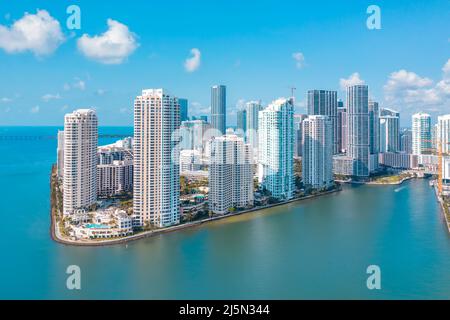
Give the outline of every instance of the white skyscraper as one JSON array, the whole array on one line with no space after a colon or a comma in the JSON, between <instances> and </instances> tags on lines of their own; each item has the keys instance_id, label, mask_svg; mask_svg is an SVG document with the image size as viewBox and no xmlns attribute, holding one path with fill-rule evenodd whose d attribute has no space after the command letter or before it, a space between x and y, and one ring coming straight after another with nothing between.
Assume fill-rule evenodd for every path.
<instances>
[{"instance_id":1,"label":"white skyscraper","mask_svg":"<svg viewBox=\"0 0 450 320\"><path fill-rule=\"evenodd\" d=\"M431 145L431 118L429 114L423 113L417 113L412 116L412 150L413 154L418 155L430 153Z\"/></svg>"},{"instance_id":2,"label":"white skyscraper","mask_svg":"<svg viewBox=\"0 0 450 320\"><path fill-rule=\"evenodd\" d=\"M337 91L323 90L310 90L307 94L307 105L308 115L327 115L332 123L333 130L332 128L333 153L335 154L340 153L339 148L338 135L338 108Z\"/></svg>"},{"instance_id":3,"label":"white skyscraper","mask_svg":"<svg viewBox=\"0 0 450 320\"><path fill-rule=\"evenodd\" d=\"M57 174L59 178L63 178L64 170L64 131L58 131L57 139Z\"/></svg>"},{"instance_id":4,"label":"white skyscraper","mask_svg":"<svg viewBox=\"0 0 450 320\"><path fill-rule=\"evenodd\" d=\"M438 116L438 123L437 142L441 144L442 152L447 154L450 153L450 144L449 146L450 140L450 114L446 115L440 116Z\"/></svg>"},{"instance_id":5,"label":"white skyscraper","mask_svg":"<svg viewBox=\"0 0 450 320\"><path fill-rule=\"evenodd\" d=\"M380 152L384 153L389 152L400 152L400 121L399 117L395 116L381 116L379 120L380 126L380 131L379 136L380 142L379 147L380 145Z\"/></svg>"},{"instance_id":6,"label":"white skyscraper","mask_svg":"<svg viewBox=\"0 0 450 320\"><path fill-rule=\"evenodd\" d=\"M65 115L64 130L64 156L63 199L64 215L70 215L74 213L78 210L88 210L96 203L97 197L97 154L98 132L98 120L94 110L86 109L80 109Z\"/></svg>"},{"instance_id":7,"label":"white skyscraper","mask_svg":"<svg viewBox=\"0 0 450 320\"><path fill-rule=\"evenodd\" d=\"M211 155L209 169L209 193L208 200L210 210L215 213L222 214L227 213L232 208L244 208L253 205L254 200L253 179L253 162L252 151L250 145L244 143L244 139L235 135L227 135L219 137L212 138L210 147Z\"/></svg>"},{"instance_id":8,"label":"white skyscraper","mask_svg":"<svg viewBox=\"0 0 450 320\"><path fill-rule=\"evenodd\" d=\"M179 150L178 146L179 138L178 129L180 125L180 112L177 98L171 95L165 89L148 89L142 91L142 95L136 97L134 104L134 196L133 202L134 224L138 226L149 226L164 227L179 223L180 218L179 199L180 188L179 173Z\"/></svg>"},{"instance_id":9,"label":"white skyscraper","mask_svg":"<svg viewBox=\"0 0 450 320\"><path fill-rule=\"evenodd\" d=\"M292 100L287 100L282 98L275 101L266 108L259 112L259 155L258 159L259 163L259 179L263 187L272 194L272 197L279 199L289 199L293 198L294 186L293 159L294 136L293 117L294 108Z\"/></svg>"},{"instance_id":10,"label":"white skyscraper","mask_svg":"<svg viewBox=\"0 0 450 320\"><path fill-rule=\"evenodd\" d=\"M256 154L258 146L258 116L259 112L262 108L260 102L255 101L251 101L246 104L246 138L247 143L251 145L251 146Z\"/></svg>"},{"instance_id":11,"label":"white skyscraper","mask_svg":"<svg viewBox=\"0 0 450 320\"><path fill-rule=\"evenodd\" d=\"M368 100L368 85L355 85L347 88L348 136L348 154L354 161L354 166L353 175L357 177L365 177L369 176L369 155L370 151L369 138L369 123Z\"/></svg>"},{"instance_id":12,"label":"white skyscraper","mask_svg":"<svg viewBox=\"0 0 450 320\"><path fill-rule=\"evenodd\" d=\"M303 121L302 127L303 131L303 144L302 169L303 183L307 186L317 189L330 187L333 183L333 144L332 135L333 125L329 116L313 115Z\"/></svg>"}]
</instances>

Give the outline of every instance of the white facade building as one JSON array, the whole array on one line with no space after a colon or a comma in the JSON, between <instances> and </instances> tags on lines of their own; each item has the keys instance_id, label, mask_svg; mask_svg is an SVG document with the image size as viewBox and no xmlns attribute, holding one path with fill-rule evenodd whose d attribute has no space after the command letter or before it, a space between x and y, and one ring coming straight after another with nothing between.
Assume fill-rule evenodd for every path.
<instances>
[{"instance_id":1,"label":"white facade building","mask_svg":"<svg viewBox=\"0 0 450 320\"><path fill-rule=\"evenodd\" d=\"M254 154L257 155L258 141L258 115L262 108L260 102L256 101L251 101L246 103L246 141L253 149Z\"/></svg>"},{"instance_id":2,"label":"white facade building","mask_svg":"<svg viewBox=\"0 0 450 320\"><path fill-rule=\"evenodd\" d=\"M78 210L88 210L96 203L97 197L97 154L98 132L98 121L97 116L94 110L86 109L80 109L65 115L64 132L64 159L63 198L64 215L70 215L74 213Z\"/></svg>"},{"instance_id":3,"label":"white facade building","mask_svg":"<svg viewBox=\"0 0 450 320\"><path fill-rule=\"evenodd\" d=\"M252 149L250 145L244 143L244 139L235 135L224 135L226 136L217 137L211 140L211 154L209 170L209 195L208 197L209 207L212 212L219 214L225 214L232 208L244 208L253 205L254 200L253 179L253 172L252 168L253 162Z\"/></svg>"},{"instance_id":4,"label":"white facade building","mask_svg":"<svg viewBox=\"0 0 450 320\"><path fill-rule=\"evenodd\" d=\"M316 115L312 115L303 121L303 140L302 173L304 185L317 189L330 187L333 183L333 142L332 138L333 126L331 120L328 116Z\"/></svg>"},{"instance_id":5,"label":"white facade building","mask_svg":"<svg viewBox=\"0 0 450 320\"><path fill-rule=\"evenodd\" d=\"M424 113L417 113L412 116L412 150L413 154L419 155L429 153L432 145L431 140L431 115Z\"/></svg>"},{"instance_id":6,"label":"white facade building","mask_svg":"<svg viewBox=\"0 0 450 320\"><path fill-rule=\"evenodd\" d=\"M57 140L57 173L58 177L62 179L64 174L64 131L58 131Z\"/></svg>"},{"instance_id":7,"label":"white facade building","mask_svg":"<svg viewBox=\"0 0 450 320\"><path fill-rule=\"evenodd\" d=\"M438 116L438 121L437 126L438 124L437 135L437 143L441 145L441 149L443 153L448 154L450 153L450 115L444 115L442 116Z\"/></svg>"},{"instance_id":8,"label":"white facade building","mask_svg":"<svg viewBox=\"0 0 450 320\"><path fill-rule=\"evenodd\" d=\"M294 190L294 155L293 151L294 145L294 135L293 116L294 108L292 99L287 100L282 98L275 101L266 108L259 112L259 155L258 159L259 163L259 179L262 184L263 188L270 192L273 197L282 200L292 199Z\"/></svg>"},{"instance_id":9,"label":"white facade building","mask_svg":"<svg viewBox=\"0 0 450 320\"><path fill-rule=\"evenodd\" d=\"M347 87L348 137L348 146L347 155L354 159L353 170L353 176L360 177L365 177L369 176L370 171L369 156L370 152L369 133L368 91L368 85L355 85Z\"/></svg>"},{"instance_id":10,"label":"white facade building","mask_svg":"<svg viewBox=\"0 0 450 320\"><path fill-rule=\"evenodd\" d=\"M118 195L124 193L133 191L133 162L130 160L115 160L108 164L100 164L97 166L98 188L97 190L98 196L111 196Z\"/></svg>"},{"instance_id":11,"label":"white facade building","mask_svg":"<svg viewBox=\"0 0 450 320\"><path fill-rule=\"evenodd\" d=\"M180 217L179 199L180 189L179 151L178 147L179 137L178 129L180 125L180 113L178 99L163 89L148 89L142 91L142 95L136 97L134 104L134 182L133 202L134 222L135 226L148 226L165 227L179 223Z\"/></svg>"},{"instance_id":12,"label":"white facade building","mask_svg":"<svg viewBox=\"0 0 450 320\"><path fill-rule=\"evenodd\" d=\"M395 116L381 116L379 121L380 121L380 153L393 152L400 152L400 121L399 117Z\"/></svg>"},{"instance_id":13,"label":"white facade building","mask_svg":"<svg viewBox=\"0 0 450 320\"><path fill-rule=\"evenodd\" d=\"M181 172L192 171L197 171L201 169L202 161L202 155L200 151L196 150L181 150L180 153L180 168Z\"/></svg>"}]
</instances>

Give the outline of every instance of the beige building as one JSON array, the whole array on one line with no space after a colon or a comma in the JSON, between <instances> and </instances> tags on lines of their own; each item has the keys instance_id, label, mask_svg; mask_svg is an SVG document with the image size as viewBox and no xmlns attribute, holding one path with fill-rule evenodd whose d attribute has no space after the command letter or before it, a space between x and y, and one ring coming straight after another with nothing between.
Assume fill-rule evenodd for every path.
<instances>
[{"instance_id":1,"label":"beige building","mask_svg":"<svg viewBox=\"0 0 450 320\"><path fill-rule=\"evenodd\" d=\"M134 104L134 179L133 222L135 226L141 226L150 225L158 227L163 227L178 224L180 219L179 198L180 190L179 171L179 155L178 144L179 140L180 114L178 99L163 89L148 89L142 91L141 95L136 98Z\"/></svg>"}]
</instances>

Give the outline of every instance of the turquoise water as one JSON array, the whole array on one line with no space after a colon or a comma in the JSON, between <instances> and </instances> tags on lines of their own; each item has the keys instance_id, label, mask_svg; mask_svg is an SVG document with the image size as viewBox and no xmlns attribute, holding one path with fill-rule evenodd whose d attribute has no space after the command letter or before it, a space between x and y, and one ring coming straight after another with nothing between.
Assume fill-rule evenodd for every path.
<instances>
[{"instance_id":1,"label":"turquoise water","mask_svg":"<svg viewBox=\"0 0 450 320\"><path fill-rule=\"evenodd\" d=\"M158 236L119 246L91 248L70 247L54 243L49 237L49 170L56 157L56 127L20 128L0 128L0 180L1 196L0 251L2 255L0 266L0 298L75 299L135 298L140 299L216 298L309 299L318 298L333 299L356 298L382 299L407 298L450 299L450 238L444 226L437 202L427 180L418 180L405 183L403 188L392 186L362 186L345 188L341 193L258 212L197 228ZM366 286L366 267L373 264L381 266L382 291L369 291ZM66 268L70 265L80 265L82 289L78 291L66 290ZM101 128L100 133L132 133L132 128ZM29 136L42 138L12 139L4 136ZM102 139L101 144L111 143L111 139Z\"/></svg>"},{"instance_id":2,"label":"turquoise water","mask_svg":"<svg viewBox=\"0 0 450 320\"><path fill-rule=\"evenodd\" d=\"M95 228L100 229L106 229L110 228L106 225L98 224L86 224L85 227L91 229Z\"/></svg>"}]
</instances>

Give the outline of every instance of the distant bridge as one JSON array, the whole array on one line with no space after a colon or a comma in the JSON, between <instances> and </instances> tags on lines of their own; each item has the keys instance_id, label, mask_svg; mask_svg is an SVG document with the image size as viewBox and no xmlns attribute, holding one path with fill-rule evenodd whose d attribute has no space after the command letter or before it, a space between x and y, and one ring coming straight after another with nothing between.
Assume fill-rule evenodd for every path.
<instances>
[{"instance_id":1,"label":"distant bridge","mask_svg":"<svg viewBox=\"0 0 450 320\"><path fill-rule=\"evenodd\" d=\"M0 141L29 141L50 140L57 140L57 135L0 135ZM130 135L116 134L99 134L98 137L100 139L121 139L125 138L130 137Z\"/></svg>"}]
</instances>

